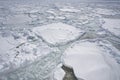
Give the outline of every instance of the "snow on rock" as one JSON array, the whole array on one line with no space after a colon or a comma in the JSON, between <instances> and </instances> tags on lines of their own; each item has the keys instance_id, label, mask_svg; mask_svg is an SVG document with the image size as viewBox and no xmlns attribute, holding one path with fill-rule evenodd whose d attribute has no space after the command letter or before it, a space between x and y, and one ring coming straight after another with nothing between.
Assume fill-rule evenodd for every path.
<instances>
[{"instance_id":1,"label":"snow on rock","mask_svg":"<svg viewBox=\"0 0 120 80\"><path fill-rule=\"evenodd\" d=\"M77 42L76 42L71 45L70 47L65 50L64 55L64 59L63 57L64 63L64 64L69 65L67 66L73 67L75 74L78 78L82 78L86 80L120 80L120 71L119 71L120 69L118 64L111 54L111 52L105 48L105 43L103 44L101 40L85 40ZM114 49L113 52L115 53ZM60 80L62 79L57 79ZM109 50L109 47L108 48Z\"/></svg>"},{"instance_id":2,"label":"snow on rock","mask_svg":"<svg viewBox=\"0 0 120 80\"><path fill-rule=\"evenodd\" d=\"M102 26L105 30L106 29L115 35L119 37L120 37L120 19L110 19L104 18L105 22L106 23Z\"/></svg>"},{"instance_id":3,"label":"snow on rock","mask_svg":"<svg viewBox=\"0 0 120 80\"><path fill-rule=\"evenodd\" d=\"M60 45L76 39L80 37L84 32L81 30L69 25L62 23L53 23L51 24L42 26L34 28L33 31L34 33L40 37L42 37L43 40L50 44L55 45Z\"/></svg>"}]
</instances>

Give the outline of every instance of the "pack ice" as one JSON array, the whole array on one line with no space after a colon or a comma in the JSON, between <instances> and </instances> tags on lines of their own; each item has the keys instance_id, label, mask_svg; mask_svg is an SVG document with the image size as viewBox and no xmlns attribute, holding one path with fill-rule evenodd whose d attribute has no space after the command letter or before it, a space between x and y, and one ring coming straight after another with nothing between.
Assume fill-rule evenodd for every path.
<instances>
[{"instance_id":1,"label":"pack ice","mask_svg":"<svg viewBox=\"0 0 120 80\"><path fill-rule=\"evenodd\" d=\"M61 54L58 54L59 52L58 48L52 48L47 45L48 44L43 43L40 39L32 40L25 40L21 38L17 40L12 37L14 36L4 37L0 36L0 68L0 80L21 80L25 79L26 80L31 80L29 79L35 80L36 78L42 80L49 77L48 76L49 74L50 76L53 69L54 69L56 65L60 63L60 59ZM30 37L32 33L26 37ZM34 38L35 36L34 34L34 36L32 35ZM59 55L56 55L57 54Z\"/></svg>"}]
</instances>

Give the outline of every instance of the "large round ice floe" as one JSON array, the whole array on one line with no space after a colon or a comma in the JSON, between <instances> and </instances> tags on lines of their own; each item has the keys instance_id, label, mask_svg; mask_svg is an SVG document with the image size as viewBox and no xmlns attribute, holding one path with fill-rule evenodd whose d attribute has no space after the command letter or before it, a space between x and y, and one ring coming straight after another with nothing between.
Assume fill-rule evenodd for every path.
<instances>
[{"instance_id":1,"label":"large round ice floe","mask_svg":"<svg viewBox=\"0 0 120 80\"><path fill-rule=\"evenodd\" d=\"M79 29L76 28L72 26L62 23L53 23L51 24L42 26L34 28L33 31L35 34L41 38L46 42L53 45L60 45L71 41L76 39L80 38L80 37L84 32Z\"/></svg>"},{"instance_id":2,"label":"large round ice floe","mask_svg":"<svg viewBox=\"0 0 120 80\"><path fill-rule=\"evenodd\" d=\"M111 54L112 54L112 51L110 51L110 47L106 47L108 44L107 45L103 42L98 40L93 41L83 40L84 41L77 42L73 44L67 49L65 50L64 55L65 55L63 61L64 59L64 64L69 65L67 66L73 67L75 74L78 78L82 78L86 80L120 80L120 70L119 72L120 68L119 65L116 61ZM113 51L113 54L117 52L115 51ZM56 75L55 77L57 77ZM60 80L59 78L58 80Z\"/></svg>"}]
</instances>

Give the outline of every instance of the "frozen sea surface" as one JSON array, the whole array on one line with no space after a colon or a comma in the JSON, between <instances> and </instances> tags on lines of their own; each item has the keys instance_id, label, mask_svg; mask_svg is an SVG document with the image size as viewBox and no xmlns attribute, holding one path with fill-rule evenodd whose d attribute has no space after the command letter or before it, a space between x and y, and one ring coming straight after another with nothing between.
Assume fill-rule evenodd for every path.
<instances>
[{"instance_id":1,"label":"frozen sea surface","mask_svg":"<svg viewBox=\"0 0 120 80\"><path fill-rule=\"evenodd\" d=\"M0 1L0 80L62 80L66 73L62 70L61 66L64 64L72 67L77 78L81 78L87 80L120 80L120 41L120 7L119 3L112 2L104 3L95 3L91 2L89 3L68 3L52 1L51 2L43 1L22 1L14 1L7 0L9 1Z\"/></svg>"}]
</instances>

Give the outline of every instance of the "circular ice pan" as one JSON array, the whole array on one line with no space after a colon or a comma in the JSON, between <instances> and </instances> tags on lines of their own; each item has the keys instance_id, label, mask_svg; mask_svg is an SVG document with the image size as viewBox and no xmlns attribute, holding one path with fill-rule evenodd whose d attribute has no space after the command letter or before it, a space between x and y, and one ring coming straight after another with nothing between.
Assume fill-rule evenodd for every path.
<instances>
[{"instance_id":1,"label":"circular ice pan","mask_svg":"<svg viewBox=\"0 0 120 80\"><path fill-rule=\"evenodd\" d=\"M79 39L85 32L73 26L62 23L51 23L53 24L43 25L45 26L35 27L33 30L33 32L44 41L49 44L52 45L57 46L55 45L59 46L57 45L63 45L72 41L76 39Z\"/></svg>"}]
</instances>

